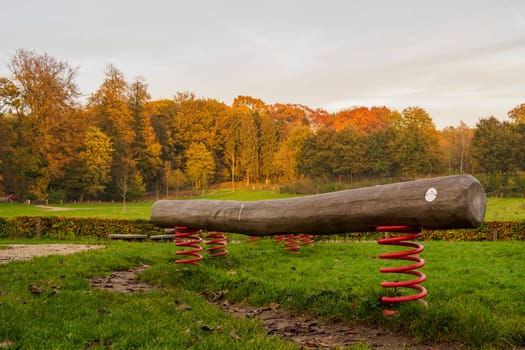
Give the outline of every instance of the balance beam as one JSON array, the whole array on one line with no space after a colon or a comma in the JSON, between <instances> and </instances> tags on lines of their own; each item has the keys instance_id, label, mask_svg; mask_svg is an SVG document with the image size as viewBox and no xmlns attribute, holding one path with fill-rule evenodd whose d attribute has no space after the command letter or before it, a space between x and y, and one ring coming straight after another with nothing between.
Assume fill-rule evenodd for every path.
<instances>
[{"instance_id":1,"label":"balance beam","mask_svg":"<svg viewBox=\"0 0 525 350\"><path fill-rule=\"evenodd\" d=\"M364 232L375 231L377 226L396 225L418 225L427 229L442 229L475 228L483 222L486 206L485 192L480 182L471 175L455 175L389 184L286 199L253 201L213 200L160 200L154 203L151 210L151 222L160 227L184 226L213 231L220 231L257 236L273 235L283 233L306 233L316 235L324 235L353 232Z\"/></svg>"}]
</instances>

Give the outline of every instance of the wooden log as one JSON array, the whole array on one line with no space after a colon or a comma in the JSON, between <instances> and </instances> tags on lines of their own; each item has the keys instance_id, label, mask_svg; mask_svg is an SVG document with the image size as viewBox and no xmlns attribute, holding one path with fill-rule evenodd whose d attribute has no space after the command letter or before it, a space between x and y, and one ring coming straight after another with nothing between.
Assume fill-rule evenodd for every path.
<instances>
[{"instance_id":1,"label":"wooden log","mask_svg":"<svg viewBox=\"0 0 525 350\"><path fill-rule=\"evenodd\" d=\"M8 203L6 202L12 203L14 199L14 196L10 195L11 196L0 197L0 203Z\"/></svg>"},{"instance_id":2,"label":"wooden log","mask_svg":"<svg viewBox=\"0 0 525 350\"><path fill-rule=\"evenodd\" d=\"M151 210L151 221L156 225L163 227L186 226L201 229L239 233L256 236L271 235L281 233L309 233L315 235L373 231L379 225L418 225L428 229L448 229L477 227L482 223L485 213L486 202L484 188L477 179L469 175L456 175L362 188L308 196L275 200L247 201L217 200L162 200L155 202Z\"/></svg>"}]
</instances>

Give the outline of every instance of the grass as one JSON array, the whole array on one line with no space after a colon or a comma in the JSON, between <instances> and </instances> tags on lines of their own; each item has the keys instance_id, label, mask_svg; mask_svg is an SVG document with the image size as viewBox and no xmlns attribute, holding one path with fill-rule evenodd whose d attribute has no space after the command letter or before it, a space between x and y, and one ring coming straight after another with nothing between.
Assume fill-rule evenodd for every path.
<instances>
[{"instance_id":1,"label":"grass","mask_svg":"<svg viewBox=\"0 0 525 350\"><path fill-rule=\"evenodd\" d=\"M18 203L10 204L0 204L0 217L31 216L48 216L81 217L116 218L123 219L140 219L149 220L151 207L154 201L145 201L126 203L125 207L122 203L99 203L93 202L40 205L26 205ZM193 199L207 199L251 201L255 200L288 198L293 195L281 194L277 192L268 190L258 191L246 191L216 190L214 191L209 191L202 196L194 196Z\"/></svg>"},{"instance_id":2,"label":"grass","mask_svg":"<svg viewBox=\"0 0 525 350\"><path fill-rule=\"evenodd\" d=\"M423 270L429 278L424 284L429 291L427 309L416 303L402 304L398 317L383 317L378 297L386 292L378 284L391 276L379 275L378 269L388 263L375 257L387 248L373 243L317 243L313 246L303 247L300 255L292 255L268 238L251 243L230 244L227 258L206 259L200 268L182 268L174 263L174 246L169 244L107 242L108 248L67 256L54 256L0 265L0 342L10 340L19 348L43 349L52 348L85 348L108 344L110 348L179 349L297 349L294 345L267 335L257 319L237 319L208 304L203 295L222 294L231 302L267 305L273 302L297 312L310 311L329 318L380 325L422 341L459 343L469 348L499 349L525 345L525 270L521 269L525 256L521 242L425 242L426 250L423 255L427 262ZM87 278L137 266L141 262L153 265L139 277L144 281L163 287L158 290L128 295L113 293L92 289ZM30 293L29 285L39 285L46 291L38 296Z\"/></svg>"},{"instance_id":3,"label":"grass","mask_svg":"<svg viewBox=\"0 0 525 350\"><path fill-rule=\"evenodd\" d=\"M487 200L487 212L485 218L486 221L525 221L525 198L500 198L488 197Z\"/></svg>"}]
</instances>

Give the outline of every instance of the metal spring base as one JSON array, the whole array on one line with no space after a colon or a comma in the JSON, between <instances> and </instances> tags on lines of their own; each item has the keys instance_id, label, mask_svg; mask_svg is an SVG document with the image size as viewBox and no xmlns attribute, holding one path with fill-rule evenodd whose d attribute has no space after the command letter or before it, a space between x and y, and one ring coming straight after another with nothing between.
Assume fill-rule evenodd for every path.
<instances>
[{"instance_id":1,"label":"metal spring base","mask_svg":"<svg viewBox=\"0 0 525 350\"><path fill-rule=\"evenodd\" d=\"M420 226L413 226L402 225L398 226L379 226L375 229L379 232L398 232L407 233L407 235L398 236L377 240L380 245L389 245L415 248L413 249L404 251L380 254L379 259L389 259L410 261L416 263L411 265L385 268L380 269L380 273L398 273L412 275L418 278L406 281L382 282L381 286L385 288L398 288L400 287L414 289L420 293L406 296L395 296L391 297L383 296L380 300L385 303L398 303L418 300L423 303L426 304L422 299L427 295L427 291L425 287L418 285L426 280L426 274L415 270L425 266L425 261L418 256L424 249L423 245L412 242L407 242L407 240L412 240L423 236ZM397 311L388 309L384 309L383 312L386 315L394 315Z\"/></svg>"},{"instance_id":2,"label":"metal spring base","mask_svg":"<svg viewBox=\"0 0 525 350\"><path fill-rule=\"evenodd\" d=\"M175 244L177 247L190 248L190 249L179 251L176 252L176 255L185 255L190 256L193 258L175 260L177 264L189 264L200 265L200 261L202 260L202 255L198 254L203 250L200 244L202 242L202 238L200 236L201 230L197 230L190 228L182 226L178 226L174 228L175 236Z\"/></svg>"},{"instance_id":3,"label":"metal spring base","mask_svg":"<svg viewBox=\"0 0 525 350\"><path fill-rule=\"evenodd\" d=\"M228 251L226 250L227 244L227 239L224 232L214 232L209 234L206 238L209 241L206 241L206 245L210 245L212 246L207 248L208 256L211 257L217 257L227 255Z\"/></svg>"}]
</instances>

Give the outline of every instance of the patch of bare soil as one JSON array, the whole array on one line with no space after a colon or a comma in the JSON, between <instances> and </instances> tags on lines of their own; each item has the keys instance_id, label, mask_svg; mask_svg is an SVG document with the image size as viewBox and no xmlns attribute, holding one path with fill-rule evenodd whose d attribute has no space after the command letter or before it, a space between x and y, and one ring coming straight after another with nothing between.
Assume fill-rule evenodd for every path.
<instances>
[{"instance_id":1,"label":"patch of bare soil","mask_svg":"<svg viewBox=\"0 0 525 350\"><path fill-rule=\"evenodd\" d=\"M417 344L410 338L392 334L389 330L361 325L354 325L343 322L326 320L313 315L304 314L296 315L285 309L281 309L278 304L271 304L267 307L259 308L237 304L231 305L226 301L219 304L223 310L233 313L239 317L258 318L262 320L268 333L300 344L302 349L336 349L342 347L347 347L358 344L365 344L372 349L431 350L459 349L459 346L452 344L431 345L427 344Z\"/></svg>"},{"instance_id":2,"label":"patch of bare soil","mask_svg":"<svg viewBox=\"0 0 525 350\"><path fill-rule=\"evenodd\" d=\"M90 279L91 286L95 288L100 288L109 291L121 293L128 293L143 292L154 289L156 287L142 282L136 279L135 280L135 275L142 272L150 266L146 264L142 264L137 267L124 271L116 271L107 276L94 277Z\"/></svg>"},{"instance_id":3,"label":"patch of bare soil","mask_svg":"<svg viewBox=\"0 0 525 350\"><path fill-rule=\"evenodd\" d=\"M456 344L442 344L438 345L416 344L411 338L395 335L384 329L375 328L359 325L352 325L348 323L325 320L315 316L306 314L294 315L286 309L281 309L278 304L271 304L267 307L254 307L238 304L231 304L227 301L216 301L223 297L224 293L215 294L210 292L199 293L206 297L212 303L221 307L224 311L232 313L239 317L257 318L262 321L268 334L299 343L302 349L336 349L342 347L347 347L357 344L365 344L372 349L385 350L399 349L408 350L430 350L461 349ZM125 271L117 271L108 276L95 277L90 280L93 287L100 288L110 291L125 293L142 292L156 288L153 286L145 284L135 279L135 275L150 267L143 263L139 267Z\"/></svg>"},{"instance_id":4,"label":"patch of bare soil","mask_svg":"<svg viewBox=\"0 0 525 350\"><path fill-rule=\"evenodd\" d=\"M65 255L95 249L105 248L105 245L66 244L10 244L0 246L0 263L6 263L17 260L28 260L36 256L59 255Z\"/></svg>"},{"instance_id":5,"label":"patch of bare soil","mask_svg":"<svg viewBox=\"0 0 525 350\"><path fill-rule=\"evenodd\" d=\"M54 212L59 211L65 211L74 210L74 208L62 207L57 207L42 205L36 205L36 207L50 211Z\"/></svg>"}]
</instances>

